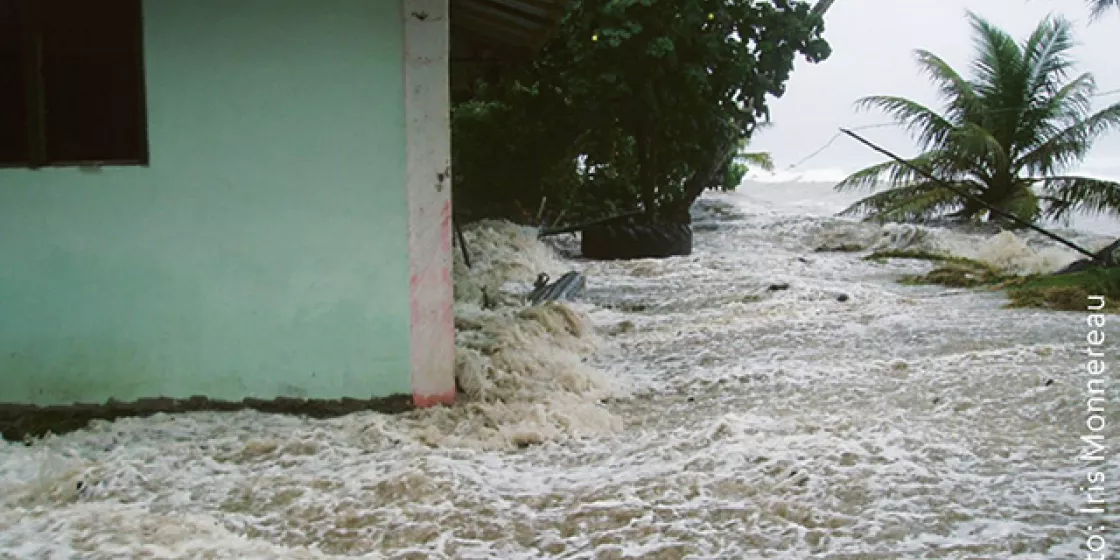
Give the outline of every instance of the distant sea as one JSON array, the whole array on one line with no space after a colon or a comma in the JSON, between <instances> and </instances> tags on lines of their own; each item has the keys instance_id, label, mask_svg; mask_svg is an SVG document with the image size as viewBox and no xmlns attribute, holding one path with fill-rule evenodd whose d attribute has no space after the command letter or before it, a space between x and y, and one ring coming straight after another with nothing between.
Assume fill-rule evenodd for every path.
<instances>
[{"instance_id":1,"label":"distant sea","mask_svg":"<svg viewBox=\"0 0 1120 560\"><path fill-rule=\"evenodd\" d=\"M739 193L745 198L763 206L770 206L777 210L792 210L809 215L823 216L834 215L869 193L865 191L839 193L833 188L837 181L812 180L807 181L747 180L739 188ZM1120 218L1106 215L1078 215L1073 217L1068 225L1048 223L1040 225L1061 229L1067 228L1104 235L1120 236Z\"/></svg>"}]
</instances>

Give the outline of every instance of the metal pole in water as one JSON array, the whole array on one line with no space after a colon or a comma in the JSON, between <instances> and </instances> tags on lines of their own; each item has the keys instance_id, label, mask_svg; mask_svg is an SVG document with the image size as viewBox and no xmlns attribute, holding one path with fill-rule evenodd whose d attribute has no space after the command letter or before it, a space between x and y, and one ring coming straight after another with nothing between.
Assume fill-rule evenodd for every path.
<instances>
[{"instance_id":1,"label":"metal pole in water","mask_svg":"<svg viewBox=\"0 0 1120 560\"><path fill-rule=\"evenodd\" d=\"M937 178L928 172L867 140L850 130L841 127L840 131L872 149L907 167L913 171L949 190L960 196L971 200L980 204L993 213L1039 233L1064 245L1094 260L1107 264L1106 259L1034 224L1011 214L1001 211L975 196L950 185L944 181Z\"/></svg>"}]
</instances>

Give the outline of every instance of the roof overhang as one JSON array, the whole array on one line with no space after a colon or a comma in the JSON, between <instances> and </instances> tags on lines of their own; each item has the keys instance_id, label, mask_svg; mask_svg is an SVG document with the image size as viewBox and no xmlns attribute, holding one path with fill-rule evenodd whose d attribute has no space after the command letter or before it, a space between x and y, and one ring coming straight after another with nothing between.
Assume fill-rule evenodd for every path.
<instances>
[{"instance_id":1,"label":"roof overhang","mask_svg":"<svg viewBox=\"0 0 1120 560\"><path fill-rule=\"evenodd\" d=\"M449 0L450 22L450 48L452 88L457 97L470 97L474 82L478 77L491 81L510 69L530 63L535 56L552 35L570 0Z\"/></svg>"},{"instance_id":2,"label":"roof overhang","mask_svg":"<svg viewBox=\"0 0 1120 560\"><path fill-rule=\"evenodd\" d=\"M449 0L451 34L453 39L506 52L532 53L541 48L547 40L563 13L569 0Z\"/></svg>"}]
</instances>

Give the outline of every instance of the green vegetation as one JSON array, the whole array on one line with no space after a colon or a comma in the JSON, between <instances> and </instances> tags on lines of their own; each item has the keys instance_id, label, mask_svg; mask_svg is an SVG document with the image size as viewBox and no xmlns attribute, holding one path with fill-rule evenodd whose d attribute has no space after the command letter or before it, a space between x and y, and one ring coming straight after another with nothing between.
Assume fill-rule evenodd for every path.
<instances>
[{"instance_id":1,"label":"green vegetation","mask_svg":"<svg viewBox=\"0 0 1120 560\"><path fill-rule=\"evenodd\" d=\"M1096 19L1104 15L1109 10L1115 8L1120 10L1120 0L1089 0L1090 9L1091 9L1092 18Z\"/></svg>"},{"instance_id":2,"label":"green vegetation","mask_svg":"<svg viewBox=\"0 0 1120 560\"><path fill-rule=\"evenodd\" d=\"M975 287L995 285L1016 277L1003 274L992 266L976 260L921 251L910 251L892 250L873 253L865 258L869 260L881 261L893 258L923 260L941 263L938 267L923 275L907 275L899 280L904 284L919 285L934 284L955 287Z\"/></svg>"},{"instance_id":3,"label":"green vegetation","mask_svg":"<svg viewBox=\"0 0 1120 560\"><path fill-rule=\"evenodd\" d=\"M547 197L546 221L556 220L562 211L566 223L631 210L642 209L649 220L688 220L688 206L707 189L734 189L749 166L770 166L768 155L744 153L754 130L768 119L767 99L782 96L796 57L819 63L830 55L820 14L805 1L755 2L748 0L573 0L553 37L530 67L476 87L474 97L453 106L452 131L456 207L473 215L532 220L542 199Z\"/></svg>"},{"instance_id":4,"label":"green vegetation","mask_svg":"<svg viewBox=\"0 0 1120 560\"><path fill-rule=\"evenodd\" d=\"M892 250L877 252L867 256L866 260L881 261L888 259L914 259L943 263L924 275L908 275L901 278L900 283L911 285L939 285L962 288L982 288L1005 291L1010 301L1007 307L1020 308L1037 308L1073 311L1085 311L1088 299L1090 295L1105 296L1107 304L1105 310L1113 313L1120 312L1120 268L1095 268L1070 274L1019 276L1002 273L986 263L970 259L921 251Z\"/></svg>"},{"instance_id":5,"label":"green vegetation","mask_svg":"<svg viewBox=\"0 0 1120 560\"><path fill-rule=\"evenodd\" d=\"M1106 301L1105 311L1112 313L1120 312L1120 268L1096 268L1069 274L1043 276L1026 279L1006 287L1011 307L1037 307L1056 310L1085 311L1089 296L1104 296Z\"/></svg>"},{"instance_id":6,"label":"green vegetation","mask_svg":"<svg viewBox=\"0 0 1120 560\"><path fill-rule=\"evenodd\" d=\"M952 263L935 269L924 275L906 276L899 281L904 284L919 285L936 284L945 286L966 288L997 285L1008 280L1009 277L1001 275L982 264L977 265L958 263Z\"/></svg>"},{"instance_id":7,"label":"green vegetation","mask_svg":"<svg viewBox=\"0 0 1120 560\"><path fill-rule=\"evenodd\" d=\"M1120 102L1091 114L1091 99L1097 89L1092 74L1083 73L1070 78L1075 66L1069 55L1074 43L1069 22L1059 17L1046 18L1023 43L970 12L978 50L968 80L932 52L917 50L918 64L935 82L945 104L941 112L903 97L873 96L860 100L858 107L884 110L913 135L923 151L908 162L974 198L964 197L893 160L859 171L837 185L838 190L875 189L884 181L891 187L859 201L844 212L881 220L914 222L943 216L964 221L1000 220L990 214L987 205L1031 223L1044 218L1065 219L1074 211L1120 212L1120 183L1064 174L1064 170L1082 160L1097 137L1120 124Z\"/></svg>"},{"instance_id":8,"label":"green vegetation","mask_svg":"<svg viewBox=\"0 0 1120 560\"><path fill-rule=\"evenodd\" d=\"M842 244L830 245L825 245L819 246L814 249L814 252L861 252L865 247L859 244L851 243L840 243Z\"/></svg>"},{"instance_id":9,"label":"green vegetation","mask_svg":"<svg viewBox=\"0 0 1120 560\"><path fill-rule=\"evenodd\" d=\"M725 192L732 191L737 188L748 171L752 167L766 171L772 171L776 168L771 155L765 152L740 152L730 159L724 167L720 176L715 177L713 182L708 188ZM745 141L740 143L745 147Z\"/></svg>"},{"instance_id":10,"label":"green vegetation","mask_svg":"<svg viewBox=\"0 0 1120 560\"><path fill-rule=\"evenodd\" d=\"M945 262L958 265L973 267L978 267L987 266L980 262L970 259L948 255L939 254L926 251L910 250L881 250L873 253L865 257L865 260L882 261L888 259L900 259L923 260L939 262Z\"/></svg>"}]
</instances>

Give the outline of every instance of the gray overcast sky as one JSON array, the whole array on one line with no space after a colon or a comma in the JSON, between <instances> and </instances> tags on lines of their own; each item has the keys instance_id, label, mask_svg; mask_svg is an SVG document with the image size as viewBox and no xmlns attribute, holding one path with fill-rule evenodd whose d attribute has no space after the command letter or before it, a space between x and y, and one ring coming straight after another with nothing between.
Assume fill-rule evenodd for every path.
<instances>
[{"instance_id":1,"label":"gray overcast sky","mask_svg":"<svg viewBox=\"0 0 1120 560\"><path fill-rule=\"evenodd\" d=\"M933 51L966 76L973 52L971 30L964 13L969 9L1022 40L1047 14L1056 13L1068 18L1075 26L1077 70L1093 72L1100 92L1120 89L1120 10L1114 10L1092 23L1084 0L838 0L826 16L826 38L834 48L831 58L817 65L799 61L782 98L770 101L773 127L757 132L752 142L752 150L772 152L778 168L775 176L761 175L757 179L834 181L859 168L882 161L883 157L845 136L834 140L828 148L792 169L788 168L827 144L840 128L890 122L883 113L854 111L854 102L862 96L876 94L902 95L928 104L938 102L931 84L914 63L913 50L920 48ZM1120 178L1120 131L1102 137L1079 171L1091 175ZM891 127L858 131L861 135L903 156L913 155L917 149L904 133ZM1120 101L1120 94L1098 98L1098 108Z\"/></svg>"}]
</instances>

